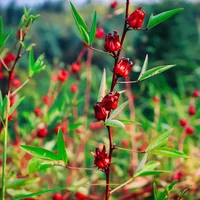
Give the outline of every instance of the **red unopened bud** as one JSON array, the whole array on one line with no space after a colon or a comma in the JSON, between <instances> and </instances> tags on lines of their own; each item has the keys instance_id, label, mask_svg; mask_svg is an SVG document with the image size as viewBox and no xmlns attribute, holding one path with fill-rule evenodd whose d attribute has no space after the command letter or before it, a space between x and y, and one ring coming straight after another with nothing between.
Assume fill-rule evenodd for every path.
<instances>
[{"instance_id":1,"label":"red unopened bud","mask_svg":"<svg viewBox=\"0 0 200 200\"><path fill-rule=\"evenodd\" d=\"M0 72L0 80L4 78L4 76L3 72Z\"/></svg>"},{"instance_id":2,"label":"red unopened bud","mask_svg":"<svg viewBox=\"0 0 200 200\"><path fill-rule=\"evenodd\" d=\"M186 119L180 119L179 122L182 127L185 127L187 124L188 123Z\"/></svg>"},{"instance_id":3,"label":"red unopened bud","mask_svg":"<svg viewBox=\"0 0 200 200\"><path fill-rule=\"evenodd\" d=\"M193 95L191 96L195 97L195 98L200 96L200 90L194 90L193 93Z\"/></svg>"},{"instance_id":4,"label":"red unopened bud","mask_svg":"<svg viewBox=\"0 0 200 200\"><path fill-rule=\"evenodd\" d=\"M191 126L187 126L185 129L186 134L188 135L192 135L194 132L194 128Z\"/></svg>"},{"instance_id":5,"label":"red unopened bud","mask_svg":"<svg viewBox=\"0 0 200 200\"><path fill-rule=\"evenodd\" d=\"M13 116L11 115L9 115L8 118L9 121L12 120Z\"/></svg>"},{"instance_id":6,"label":"red unopened bud","mask_svg":"<svg viewBox=\"0 0 200 200\"><path fill-rule=\"evenodd\" d=\"M107 113L105 108L100 105L100 103L98 103L94 105L95 118L99 121L101 120L105 121L106 117L107 117Z\"/></svg>"},{"instance_id":7,"label":"red unopened bud","mask_svg":"<svg viewBox=\"0 0 200 200\"><path fill-rule=\"evenodd\" d=\"M140 9L142 9L142 7L139 7L137 10L133 11L134 12L130 14L127 19L127 24L128 22L129 26L135 29L140 29L144 21L144 20L146 13Z\"/></svg>"},{"instance_id":8,"label":"red unopened bud","mask_svg":"<svg viewBox=\"0 0 200 200\"><path fill-rule=\"evenodd\" d=\"M110 5L111 8L113 9L117 7L118 5L118 1L113 1Z\"/></svg>"},{"instance_id":9,"label":"red unopened bud","mask_svg":"<svg viewBox=\"0 0 200 200\"><path fill-rule=\"evenodd\" d=\"M42 115L42 111L40 107L36 107L34 110L34 112L36 116L41 116Z\"/></svg>"},{"instance_id":10,"label":"red unopened bud","mask_svg":"<svg viewBox=\"0 0 200 200\"><path fill-rule=\"evenodd\" d=\"M113 70L117 75L124 78L128 77L128 75L133 66L133 63L131 61L130 62L128 58L122 58Z\"/></svg>"},{"instance_id":11,"label":"red unopened bud","mask_svg":"<svg viewBox=\"0 0 200 200\"><path fill-rule=\"evenodd\" d=\"M43 95L42 101L44 104L48 104L49 102L49 98L46 94L44 97Z\"/></svg>"},{"instance_id":12,"label":"red unopened bud","mask_svg":"<svg viewBox=\"0 0 200 200\"><path fill-rule=\"evenodd\" d=\"M63 198L62 194L58 193L57 193L53 195L53 200L63 200Z\"/></svg>"},{"instance_id":13,"label":"red unopened bud","mask_svg":"<svg viewBox=\"0 0 200 200\"><path fill-rule=\"evenodd\" d=\"M195 115L196 113L196 109L195 105L190 105L188 109L188 114L191 115Z\"/></svg>"},{"instance_id":14,"label":"red unopened bud","mask_svg":"<svg viewBox=\"0 0 200 200\"><path fill-rule=\"evenodd\" d=\"M103 98L102 102L100 102L101 106L103 107L107 110L112 110L113 108L113 110L117 108L118 104L118 101L120 94L116 92L117 93L111 92L108 94Z\"/></svg>"},{"instance_id":15,"label":"red unopened bud","mask_svg":"<svg viewBox=\"0 0 200 200\"><path fill-rule=\"evenodd\" d=\"M70 86L70 89L72 93L74 93L78 92L78 86L75 84L74 84Z\"/></svg>"},{"instance_id":16,"label":"red unopened bud","mask_svg":"<svg viewBox=\"0 0 200 200\"><path fill-rule=\"evenodd\" d=\"M176 180L180 181L184 176L183 172L179 170L178 170L176 171L175 172L173 178L174 182Z\"/></svg>"},{"instance_id":17,"label":"red unopened bud","mask_svg":"<svg viewBox=\"0 0 200 200\"><path fill-rule=\"evenodd\" d=\"M114 52L119 50L119 48L120 50L122 46L120 42L119 36L117 32L118 31L114 31L114 34L113 35L110 33L107 34L105 39L104 48L106 51L110 52Z\"/></svg>"},{"instance_id":18,"label":"red unopened bud","mask_svg":"<svg viewBox=\"0 0 200 200\"><path fill-rule=\"evenodd\" d=\"M60 129L62 132L63 133L65 133L66 129L64 126L58 125L54 128L54 132L57 134Z\"/></svg>"},{"instance_id":19,"label":"red unopened bud","mask_svg":"<svg viewBox=\"0 0 200 200\"><path fill-rule=\"evenodd\" d=\"M127 147L129 146L129 141L127 140L122 140L121 145L126 148Z\"/></svg>"},{"instance_id":20,"label":"red unopened bud","mask_svg":"<svg viewBox=\"0 0 200 200\"><path fill-rule=\"evenodd\" d=\"M12 53L8 53L3 60L5 65L7 66L11 64L12 61L13 63L14 59L15 61L16 55Z\"/></svg>"},{"instance_id":21,"label":"red unopened bud","mask_svg":"<svg viewBox=\"0 0 200 200\"><path fill-rule=\"evenodd\" d=\"M78 200L86 200L87 198L88 197L84 194L80 192L76 192L75 195L75 196L77 199Z\"/></svg>"},{"instance_id":22,"label":"red unopened bud","mask_svg":"<svg viewBox=\"0 0 200 200\"><path fill-rule=\"evenodd\" d=\"M17 78L14 78L12 82L12 85L16 88L18 88L21 84L21 80Z\"/></svg>"},{"instance_id":23,"label":"red unopened bud","mask_svg":"<svg viewBox=\"0 0 200 200\"><path fill-rule=\"evenodd\" d=\"M6 163L12 163L13 160L12 157L8 157L6 160Z\"/></svg>"},{"instance_id":24,"label":"red unopened bud","mask_svg":"<svg viewBox=\"0 0 200 200\"><path fill-rule=\"evenodd\" d=\"M160 98L158 96L154 96L152 99L154 103L159 103L160 102Z\"/></svg>"},{"instance_id":25,"label":"red unopened bud","mask_svg":"<svg viewBox=\"0 0 200 200\"><path fill-rule=\"evenodd\" d=\"M69 73L65 70L60 70L58 76L58 80L62 82L64 82L68 79L69 75Z\"/></svg>"},{"instance_id":26,"label":"red unopened bud","mask_svg":"<svg viewBox=\"0 0 200 200\"><path fill-rule=\"evenodd\" d=\"M38 137L43 138L45 138L48 132L47 128L45 127L41 128L40 127L37 131L37 133Z\"/></svg>"},{"instance_id":27,"label":"red unopened bud","mask_svg":"<svg viewBox=\"0 0 200 200\"><path fill-rule=\"evenodd\" d=\"M95 158L94 163L98 168L103 169L107 168L108 167L110 162L109 163L109 159L108 154L107 154L105 145L104 145L102 150L101 152L99 148L96 148L96 153L92 152L91 153L94 157Z\"/></svg>"},{"instance_id":28,"label":"red unopened bud","mask_svg":"<svg viewBox=\"0 0 200 200\"><path fill-rule=\"evenodd\" d=\"M15 96L11 96L10 99L10 107L14 105L15 101Z\"/></svg>"},{"instance_id":29,"label":"red unopened bud","mask_svg":"<svg viewBox=\"0 0 200 200\"><path fill-rule=\"evenodd\" d=\"M95 34L96 38L100 39L104 38L105 34L105 33L104 29L100 28L97 28L96 32L96 36Z\"/></svg>"},{"instance_id":30,"label":"red unopened bud","mask_svg":"<svg viewBox=\"0 0 200 200\"><path fill-rule=\"evenodd\" d=\"M79 72L81 68L81 66L79 62L74 62L71 66L71 71L75 73Z\"/></svg>"}]
</instances>

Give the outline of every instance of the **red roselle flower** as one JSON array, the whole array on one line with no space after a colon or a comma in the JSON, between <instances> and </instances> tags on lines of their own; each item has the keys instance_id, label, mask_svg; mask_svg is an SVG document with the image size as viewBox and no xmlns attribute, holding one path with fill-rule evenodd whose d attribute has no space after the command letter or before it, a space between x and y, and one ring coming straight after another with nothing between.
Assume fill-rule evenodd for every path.
<instances>
[{"instance_id":1,"label":"red roselle flower","mask_svg":"<svg viewBox=\"0 0 200 200\"><path fill-rule=\"evenodd\" d=\"M37 131L37 136L41 138L45 138L48 132L47 128L45 127L41 128L40 127Z\"/></svg>"},{"instance_id":2,"label":"red roselle flower","mask_svg":"<svg viewBox=\"0 0 200 200\"><path fill-rule=\"evenodd\" d=\"M182 127L185 127L187 124L188 123L186 119L180 119L179 122Z\"/></svg>"},{"instance_id":3,"label":"red roselle flower","mask_svg":"<svg viewBox=\"0 0 200 200\"><path fill-rule=\"evenodd\" d=\"M94 163L98 168L102 169L106 169L109 165L109 159L108 154L107 154L105 145L104 145L102 150L101 152L99 148L96 148L96 153L92 152L91 153L94 157L95 158Z\"/></svg>"},{"instance_id":4,"label":"red roselle flower","mask_svg":"<svg viewBox=\"0 0 200 200\"><path fill-rule=\"evenodd\" d=\"M110 4L110 8L114 9L115 8L118 6L118 1L114 1Z\"/></svg>"},{"instance_id":5,"label":"red roselle flower","mask_svg":"<svg viewBox=\"0 0 200 200\"><path fill-rule=\"evenodd\" d=\"M98 121L103 120L104 122L107 116L107 113L105 108L101 106L101 105L99 102L95 104L94 107L95 117Z\"/></svg>"},{"instance_id":6,"label":"red roselle flower","mask_svg":"<svg viewBox=\"0 0 200 200\"><path fill-rule=\"evenodd\" d=\"M66 131L66 127L59 125L57 125L54 129L54 133L55 131L56 135L61 128L62 133L65 133Z\"/></svg>"},{"instance_id":7,"label":"red roselle flower","mask_svg":"<svg viewBox=\"0 0 200 200\"><path fill-rule=\"evenodd\" d=\"M105 39L104 48L106 51L110 52L114 52L119 50L119 48L120 50L122 46L120 42L119 36L117 32L118 31L114 31L114 34L113 35L110 33L107 34Z\"/></svg>"},{"instance_id":8,"label":"red roselle flower","mask_svg":"<svg viewBox=\"0 0 200 200\"><path fill-rule=\"evenodd\" d=\"M0 72L0 80L4 78L4 76L3 72Z\"/></svg>"},{"instance_id":9,"label":"red roselle flower","mask_svg":"<svg viewBox=\"0 0 200 200\"><path fill-rule=\"evenodd\" d=\"M104 29L99 27L100 28L97 28L95 37L99 39L100 39L104 38L105 34L105 33Z\"/></svg>"},{"instance_id":10,"label":"red roselle flower","mask_svg":"<svg viewBox=\"0 0 200 200\"><path fill-rule=\"evenodd\" d=\"M57 193L53 195L53 200L63 200L63 198L62 194L58 193Z\"/></svg>"},{"instance_id":11,"label":"red roselle flower","mask_svg":"<svg viewBox=\"0 0 200 200\"><path fill-rule=\"evenodd\" d=\"M44 97L43 95L42 101L44 104L48 104L49 102L49 98L46 94Z\"/></svg>"},{"instance_id":12,"label":"red roselle flower","mask_svg":"<svg viewBox=\"0 0 200 200\"><path fill-rule=\"evenodd\" d=\"M8 118L9 121L12 120L13 116L11 115L9 115Z\"/></svg>"},{"instance_id":13,"label":"red roselle flower","mask_svg":"<svg viewBox=\"0 0 200 200\"><path fill-rule=\"evenodd\" d=\"M191 115L195 115L196 113L196 109L195 105L190 105L188 109L188 114Z\"/></svg>"},{"instance_id":14,"label":"red roselle flower","mask_svg":"<svg viewBox=\"0 0 200 200\"><path fill-rule=\"evenodd\" d=\"M40 107L36 107L34 110L34 112L36 116L41 116L42 115L42 111Z\"/></svg>"},{"instance_id":15,"label":"red roselle flower","mask_svg":"<svg viewBox=\"0 0 200 200\"><path fill-rule=\"evenodd\" d=\"M194 132L194 128L191 126L187 126L185 129L186 134L188 135L192 135Z\"/></svg>"},{"instance_id":16,"label":"red roselle flower","mask_svg":"<svg viewBox=\"0 0 200 200\"><path fill-rule=\"evenodd\" d=\"M133 63L127 58L121 58L121 59L114 69L113 70L119 77L123 77L124 78L128 77L129 73L133 66Z\"/></svg>"},{"instance_id":17,"label":"red roselle flower","mask_svg":"<svg viewBox=\"0 0 200 200\"><path fill-rule=\"evenodd\" d=\"M140 29L144 21L144 19L146 14L143 10L142 12L142 7L139 7L137 10L133 11L134 12L130 14L127 19L127 24L128 22L129 26L135 29Z\"/></svg>"},{"instance_id":18,"label":"red roselle flower","mask_svg":"<svg viewBox=\"0 0 200 200\"><path fill-rule=\"evenodd\" d=\"M81 66L79 62L74 62L71 66L71 71L75 73L79 72L81 68Z\"/></svg>"},{"instance_id":19,"label":"red roselle flower","mask_svg":"<svg viewBox=\"0 0 200 200\"><path fill-rule=\"evenodd\" d=\"M69 75L69 73L65 70L60 70L58 76L58 80L62 82L64 82L68 79Z\"/></svg>"},{"instance_id":20,"label":"red roselle flower","mask_svg":"<svg viewBox=\"0 0 200 200\"><path fill-rule=\"evenodd\" d=\"M18 88L21 84L21 80L17 78L14 78L12 81L12 85L16 88Z\"/></svg>"},{"instance_id":21,"label":"red roselle flower","mask_svg":"<svg viewBox=\"0 0 200 200\"><path fill-rule=\"evenodd\" d=\"M127 147L129 146L129 141L127 140L122 140L121 145L122 143L122 146L126 148Z\"/></svg>"},{"instance_id":22,"label":"red roselle flower","mask_svg":"<svg viewBox=\"0 0 200 200\"><path fill-rule=\"evenodd\" d=\"M174 182L176 180L180 181L184 176L183 172L179 170L177 171L175 171L173 178Z\"/></svg>"},{"instance_id":23,"label":"red roselle flower","mask_svg":"<svg viewBox=\"0 0 200 200\"><path fill-rule=\"evenodd\" d=\"M191 96L195 97L195 98L200 96L200 90L194 90L193 93L193 95Z\"/></svg>"},{"instance_id":24,"label":"red roselle flower","mask_svg":"<svg viewBox=\"0 0 200 200\"><path fill-rule=\"evenodd\" d=\"M74 84L70 86L70 89L72 93L74 93L78 92L78 86L75 84Z\"/></svg>"},{"instance_id":25,"label":"red roselle flower","mask_svg":"<svg viewBox=\"0 0 200 200\"><path fill-rule=\"evenodd\" d=\"M3 60L6 66L10 65L10 63L14 61L16 57L16 55L12 53L8 53Z\"/></svg>"},{"instance_id":26,"label":"red roselle flower","mask_svg":"<svg viewBox=\"0 0 200 200\"><path fill-rule=\"evenodd\" d=\"M114 93L116 92L111 92L108 94L103 98L101 103L100 103L102 107L103 107L107 110L109 111L113 109L113 110L117 108L118 104L118 100L120 95L118 92Z\"/></svg>"},{"instance_id":27,"label":"red roselle flower","mask_svg":"<svg viewBox=\"0 0 200 200\"><path fill-rule=\"evenodd\" d=\"M76 192L75 195L75 196L77 199L78 200L86 200L87 198L88 197L84 194L80 192Z\"/></svg>"}]
</instances>

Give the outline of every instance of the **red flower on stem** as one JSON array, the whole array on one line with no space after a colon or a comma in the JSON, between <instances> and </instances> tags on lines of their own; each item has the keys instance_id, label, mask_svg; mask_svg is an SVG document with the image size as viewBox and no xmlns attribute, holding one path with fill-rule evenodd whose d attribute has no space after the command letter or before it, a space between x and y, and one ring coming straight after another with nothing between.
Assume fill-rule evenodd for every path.
<instances>
[{"instance_id":1,"label":"red flower on stem","mask_svg":"<svg viewBox=\"0 0 200 200\"><path fill-rule=\"evenodd\" d=\"M196 109L195 105L190 105L188 109L188 114L191 115L195 115L196 113Z\"/></svg>"},{"instance_id":2,"label":"red flower on stem","mask_svg":"<svg viewBox=\"0 0 200 200\"><path fill-rule=\"evenodd\" d=\"M69 73L65 70L60 70L58 76L58 80L62 82L64 82L68 79L69 75Z\"/></svg>"},{"instance_id":3,"label":"red flower on stem","mask_svg":"<svg viewBox=\"0 0 200 200\"><path fill-rule=\"evenodd\" d=\"M185 127L187 124L188 123L186 119L180 119L179 122L182 127Z\"/></svg>"},{"instance_id":4,"label":"red flower on stem","mask_svg":"<svg viewBox=\"0 0 200 200\"><path fill-rule=\"evenodd\" d=\"M99 27L100 28L97 28L95 37L99 39L101 39L105 36L105 32L103 28Z\"/></svg>"},{"instance_id":5,"label":"red flower on stem","mask_svg":"<svg viewBox=\"0 0 200 200\"><path fill-rule=\"evenodd\" d=\"M71 92L74 93L78 92L78 86L76 84L72 84L70 87Z\"/></svg>"},{"instance_id":6,"label":"red flower on stem","mask_svg":"<svg viewBox=\"0 0 200 200\"><path fill-rule=\"evenodd\" d=\"M110 8L115 9L118 5L118 1L114 0L116 1L114 1L110 4Z\"/></svg>"},{"instance_id":7,"label":"red flower on stem","mask_svg":"<svg viewBox=\"0 0 200 200\"><path fill-rule=\"evenodd\" d=\"M53 200L63 200L63 198L62 194L58 193L57 193L53 195Z\"/></svg>"},{"instance_id":8,"label":"red flower on stem","mask_svg":"<svg viewBox=\"0 0 200 200\"><path fill-rule=\"evenodd\" d=\"M191 96L195 97L195 98L200 96L200 90L194 90L193 93L193 95Z\"/></svg>"},{"instance_id":9,"label":"red flower on stem","mask_svg":"<svg viewBox=\"0 0 200 200\"><path fill-rule=\"evenodd\" d=\"M186 134L188 135L192 135L194 132L194 128L191 126L187 126L185 129Z\"/></svg>"},{"instance_id":10,"label":"red flower on stem","mask_svg":"<svg viewBox=\"0 0 200 200\"><path fill-rule=\"evenodd\" d=\"M107 154L105 145L104 145L102 150L101 152L99 148L96 148L96 153L92 152L91 153L94 157L95 158L94 163L98 168L102 169L106 169L109 165L110 164L108 154Z\"/></svg>"},{"instance_id":11,"label":"red flower on stem","mask_svg":"<svg viewBox=\"0 0 200 200\"><path fill-rule=\"evenodd\" d=\"M116 109L118 105L118 101L120 94L118 92L114 93L116 92L111 92L105 96L102 100L102 102L100 102L101 106L105 108L105 109L109 111L112 110Z\"/></svg>"},{"instance_id":12,"label":"red flower on stem","mask_svg":"<svg viewBox=\"0 0 200 200\"><path fill-rule=\"evenodd\" d=\"M36 116L41 116L42 115L42 111L40 107L36 107L34 110L34 112Z\"/></svg>"},{"instance_id":13,"label":"red flower on stem","mask_svg":"<svg viewBox=\"0 0 200 200\"><path fill-rule=\"evenodd\" d=\"M12 53L8 53L3 60L6 66L10 65L12 61L13 62L16 58L16 55Z\"/></svg>"},{"instance_id":14,"label":"red flower on stem","mask_svg":"<svg viewBox=\"0 0 200 200\"><path fill-rule=\"evenodd\" d=\"M105 39L104 48L105 50L109 52L113 52L118 51L122 47L119 36L117 32L118 31L114 31L114 34L113 35L110 33L107 34Z\"/></svg>"},{"instance_id":15,"label":"red flower on stem","mask_svg":"<svg viewBox=\"0 0 200 200\"><path fill-rule=\"evenodd\" d=\"M94 107L95 117L98 121L103 120L104 122L107 116L107 113L105 108L101 106L101 105L99 102L95 104Z\"/></svg>"},{"instance_id":16,"label":"red flower on stem","mask_svg":"<svg viewBox=\"0 0 200 200\"><path fill-rule=\"evenodd\" d=\"M12 81L12 85L16 88L18 88L21 84L21 80L17 78L14 78Z\"/></svg>"},{"instance_id":17,"label":"red flower on stem","mask_svg":"<svg viewBox=\"0 0 200 200\"><path fill-rule=\"evenodd\" d=\"M42 101L44 104L48 104L50 99L49 98L46 94L44 97L43 95Z\"/></svg>"},{"instance_id":18,"label":"red flower on stem","mask_svg":"<svg viewBox=\"0 0 200 200\"><path fill-rule=\"evenodd\" d=\"M133 63L127 58L121 58L121 59L113 70L119 77L123 77L124 78L128 77L129 73L133 66Z\"/></svg>"},{"instance_id":19,"label":"red flower on stem","mask_svg":"<svg viewBox=\"0 0 200 200\"><path fill-rule=\"evenodd\" d=\"M37 133L38 137L43 138L45 138L47 135L48 131L46 127L42 127L44 128L39 128L37 131Z\"/></svg>"},{"instance_id":20,"label":"red flower on stem","mask_svg":"<svg viewBox=\"0 0 200 200\"><path fill-rule=\"evenodd\" d=\"M128 22L129 26L135 29L140 29L144 21L144 19L146 14L143 10L142 12L142 7L139 7L138 9L134 11L129 15L127 19L127 24Z\"/></svg>"},{"instance_id":21,"label":"red flower on stem","mask_svg":"<svg viewBox=\"0 0 200 200\"><path fill-rule=\"evenodd\" d=\"M71 66L71 71L75 73L79 72L81 68L81 66L79 62L74 62Z\"/></svg>"}]
</instances>

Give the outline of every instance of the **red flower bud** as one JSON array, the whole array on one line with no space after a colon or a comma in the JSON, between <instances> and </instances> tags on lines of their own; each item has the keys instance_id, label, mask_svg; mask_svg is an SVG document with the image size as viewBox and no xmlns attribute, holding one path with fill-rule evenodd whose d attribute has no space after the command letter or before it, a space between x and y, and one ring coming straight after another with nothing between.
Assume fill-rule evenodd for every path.
<instances>
[{"instance_id":1,"label":"red flower bud","mask_svg":"<svg viewBox=\"0 0 200 200\"><path fill-rule=\"evenodd\" d=\"M40 107L36 107L34 110L34 112L36 116L41 116L42 115L42 111Z\"/></svg>"},{"instance_id":2,"label":"red flower bud","mask_svg":"<svg viewBox=\"0 0 200 200\"><path fill-rule=\"evenodd\" d=\"M9 121L12 120L13 116L11 115L9 115L8 118Z\"/></svg>"},{"instance_id":3,"label":"red flower bud","mask_svg":"<svg viewBox=\"0 0 200 200\"><path fill-rule=\"evenodd\" d=\"M117 1L113 1L110 5L111 8L113 9L117 7L118 6L118 2Z\"/></svg>"},{"instance_id":4,"label":"red flower bud","mask_svg":"<svg viewBox=\"0 0 200 200\"><path fill-rule=\"evenodd\" d=\"M182 127L185 127L187 124L188 123L186 119L180 119L179 122Z\"/></svg>"},{"instance_id":5,"label":"red flower bud","mask_svg":"<svg viewBox=\"0 0 200 200\"><path fill-rule=\"evenodd\" d=\"M107 154L105 145L104 145L102 150L101 152L99 148L96 148L96 153L92 152L91 153L94 157L95 158L94 163L98 168L103 169L107 168L108 167L110 162L109 163L109 158Z\"/></svg>"},{"instance_id":6,"label":"red flower bud","mask_svg":"<svg viewBox=\"0 0 200 200\"><path fill-rule=\"evenodd\" d=\"M195 115L196 113L196 109L195 105L190 105L188 109L188 114L191 115Z\"/></svg>"},{"instance_id":7,"label":"red flower bud","mask_svg":"<svg viewBox=\"0 0 200 200\"><path fill-rule=\"evenodd\" d=\"M186 134L188 135L192 135L194 132L194 128L191 126L187 126L185 129Z\"/></svg>"},{"instance_id":8,"label":"red flower bud","mask_svg":"<svg viewBox=\"0 0 200 200\"><path fill-rule=\"evenodd\" d=\"M53 200L63 200L63 198L62 194L58 193L57 193L53 195Z\"/></svg>"},{"instance_id":9,"label":"red flower bud","mask_svg":"<svg viewBox=\"0 0 200 200\"><path fill-rule=\"evenodd\" d=\"M101 106L105 108L107 110L116 109L118 105L118 101L120 94L116 92L117 93L111 92L105 96L102 101L101 103L100 101Z\"/></svg>"},{"instance_id":10,"label":"red flower bud","mask_svg":"<svg viewBox=\"0 0 200 200\"><path fill-rule=\"evenodd\" d=\"M92 122L91 124L90 122L89 128L91 131L96 130L101 130L103 127L101 122Z\"/></svg>"},{"instance_id":11,"label":"red flower bud","mask_svg":"<svg viewBox=\"0 0 200 200\"><path fill-rule=\"evenodd\" d=\"M58 76L58 80L62 82L64 82L68 79L69 73L65 70L60 70Z\"/></svg>"},{"instance_id":12,"label":"red flower bud","mask_svg":"<svg viewBox=\"0 0 200 200\"><path fill-rule=\"evenodd\" d=\"M200 90L194 90L193 93L193 95L191 96L195 97L199 97L200 95Z\"/></svg>"},{"instance_id":13,"label":"red flower bud","mask_svg":"<svg viewBox=\"0 0 200 200\"><path fill-rule=\"evenodd\" d=\"M43 138L45 138L48 132L47 128L45 127L41 128L40 127L37 131L37 133L38 137Z\"/></svg>"},{"instance_id":14,"label":"red flower bud","mask_svg":"<svg viewBox=\"0 0 200 200\"><path fill-rule=\"evenodd\" d=\"M128 147L129 145L129 141L127 140L122 140L122 143L121 143L123 147Z\"/></svg>"},{"instance_id":15,"label":"red flower bud","mask_svg":"<svg viewBox=\"0 0 200 200\"><path fill-rule=\"evenodd\" d=\"M153 100L154 103L159 103L160 102L160 98L158 96L154 96L152 100Z\"/></svg>"},{"instance_id":16,"label":"red flower bud","mask_svg":"<svg viewBox=\"0 0 200 200\"><path fill-rule=\"evenodd\" d=\"M43 95L42 101L44 104L48 104L50 99L49 98L46 94L44 97Z\"/></svg>"},{"instance_id":17,"label":"red flower bud","mask_svg":"<svg viewBox=\"0 0 200 200\"><path fill-rule=\"evenodd\" d=\"M119 51L117 50L121 49L122 46L120 42L119 36L117 32L118 31L114 31L114 34L113 35L110 33L107 34L105 39L104 48L106 51L112 52Z\"/></svg>"},{"instance_id":18,"label":"red flower bud","mask_svg":"<svg viewBox=\"0 0 200 200\"><path fill-rule=\"evenodd\" d=\"M180 181L184 176L183 172L179 170L177 171L175 171L173 178L174 182L176 180Z\"/></svg>"},{"instance_id":19,"label":"red flower bud","mask_svg":"<svg viewBox=\"0 0 200 200\"><path fill-rule=\"evenodd\" d=\"M4 76L3 72L0 72L0 80L4 78Z\"/></svg>"},{"instance_id":20,"label":"red flower bud","mask_svg":"<svg viewBox=\"0 0 200 200\"><path fill-rule=\"evenodd\" d=\"M3 60L6 66L10 65L11 62L15 60L16 56L16 55L12 53L8 53Z\"/></svg>"},{"instance_id":21,"label":"red flower bud","mask_svg":"<svg viewBox=\"0 0 200 200\"><path fill-rule=\"evenodd\" d=\"M107 117L107 113L105 108L100 105L102 104L98 103L94 105L95 118L99 121L101 120L105 121L106 117Z\"/></svg>"},{"instance_id":22,"label":"red flower bud","mask_svg":"<svg viewBox=\"0 0 200 200\"><path fill-rule=\"evenodd\" d=\"M12 85L16 88L20 86L21 84L21 80L17 78L14 78L12 82Z\"/></svg>"},{"instance_id":23,"label":"red flower bud","mask_svg":"<svg viewBox=\"0 0 200 200\"><path fill-rule=\"evenodd\" d=\"M81 66L79 62L74 62L71 66L71 71L75 73L79 72L81 68Z\"/></svg>"},{"instance_id":24,"label":"red flower bud","mask_svg":"<svg viewBox=\"0 0 200 200\"><path fill-rule=\"evenodd\" d=\"M96 38L101 39L105 36L105 33L104 29L100 28L97 28L96 32L96 36L95 34Z\"/></svg>"},{"instance_id":25,"label":"red flower bud","mask_svg":"<svg viewBox=\"0 0 200 200\"><path fill-rule=\"evenodd\" d=\"M133 63L131 61L130 62L128 58L122 58L116 66L117 67L114 67L113 71L119 76L124 78L128 77L128 75L133 66Z\"/></svg>"},{"instance_id":26,"label":"red flower bud","mask_svg":"<svg viewBox=\"0 0 200 200\"><path fill-rule=\"evenodd\" d=\"M70 89L72 93L74 93L78 92L78 86L75 84L74 84L70 86Z\"/></svg>"},{"instance_id":27,"label":"red flower bud","mask_svg":"<svg viewBox=\"0 0 200 200\"><path fill-rule=\"evenodd\" d=\"M66 131L66 127L59 125L57 125L54 129L54 133L55 131L56 135L61 128L62 133L65 133Z\"/></svg>"},{"instance_id":28,"label":"red flower bud","mask_svg":"<svg viewBox=\"0 0 200 200\"><path fill-rule=\"evenodd\" d=\"M77 199L78 200L86 200L87 198L88 197L84 194L80 192L76 192L75 195L75 196Z\"/></svg>"},{"instance_id":29,"label":"red flower bud","mask_svg":"<svg viewBox=\"0 0 200 200\"><path fill-rule=\"evenodd\" d=\"M135 29L140 29L144 21L144 20L146 13L140 9L142 9L142 7L139 7L137 10L133 11L134 12L130 14L127 19L127 24L128 22L129 26Z\"/></svg>"}]
</instances>

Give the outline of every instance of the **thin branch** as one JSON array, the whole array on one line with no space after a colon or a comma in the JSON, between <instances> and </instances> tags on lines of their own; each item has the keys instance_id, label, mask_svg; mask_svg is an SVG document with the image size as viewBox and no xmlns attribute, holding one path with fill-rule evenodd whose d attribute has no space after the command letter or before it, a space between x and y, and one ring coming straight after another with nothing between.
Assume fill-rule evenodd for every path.
<instances>
[{"instance_id":1,"label":"thin branch","mask_svg":"<svg viewBox=\"0 0 200 200\"><path fill-rule=\"evenodd\" d=\"M122 150L127 151L138 153L146 153L143 151L138 151L124 148L114 146L114 149Z\"/></svg>"}]
</instances>

